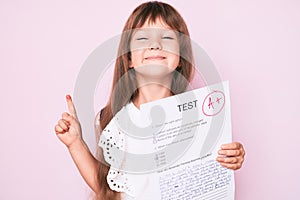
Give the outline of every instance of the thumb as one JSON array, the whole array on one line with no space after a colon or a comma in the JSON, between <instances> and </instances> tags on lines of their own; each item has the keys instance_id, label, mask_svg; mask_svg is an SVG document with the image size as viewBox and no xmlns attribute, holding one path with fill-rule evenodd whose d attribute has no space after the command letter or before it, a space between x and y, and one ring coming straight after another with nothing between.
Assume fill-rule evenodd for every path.
<instances>
[{"instance_id":1,"label":"thumb","mask_svg":"<svg viewBox=\"0 0 300 200\"><path fill-rule=\"evenodd\" d=\"M66 95L66 99L69 113L75 118L78 119L77 117L76 110L71 97L70 95Z\"/></svg>"}]
</instances>

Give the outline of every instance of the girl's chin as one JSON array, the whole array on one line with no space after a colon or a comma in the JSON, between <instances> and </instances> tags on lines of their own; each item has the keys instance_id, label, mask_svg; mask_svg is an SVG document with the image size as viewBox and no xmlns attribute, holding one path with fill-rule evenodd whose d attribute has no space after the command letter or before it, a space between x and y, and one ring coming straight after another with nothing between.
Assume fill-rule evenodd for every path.
<instances>
[{"instance_id":1,"label":"girl's chin","mask_svg":"<svg viewBox=\"0 0 300 200\"><path fill-rule=\"evenodd\" d=\"M151 79L149 78L156 79L164 79L171 75L174 71L175 70L168 67L169 66L154 64L147 64L149 65L145 65L137 67L134 68L137 75L142 77L144 78Z\"/></svg>"}]
</instances>

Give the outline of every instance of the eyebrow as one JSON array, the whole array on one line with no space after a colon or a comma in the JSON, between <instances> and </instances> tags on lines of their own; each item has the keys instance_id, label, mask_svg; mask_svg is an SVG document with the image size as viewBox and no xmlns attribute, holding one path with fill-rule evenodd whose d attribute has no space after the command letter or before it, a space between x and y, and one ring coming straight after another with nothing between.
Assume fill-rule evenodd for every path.
<instances>
[{"instance_id":1,"label":"eyebrow","mask_svg":"<svg viewBox=\"0 0 300 200\"><path fill-rule=\"evenodd\" d=\"M176 36L176 31L172 30L167 29L169 30L165 30L161 33L166 34L175 34Z\"/></svg>"},{"instance_id":2,"label":"eyebrow","mask_svg":"<svg viewBox=\"0 0 300 200\"><path fill-rule=\"evenodd\" d=\"M142 29L137 29L139 30L135 30L133 33L133 35L139 33L144 33L148 32Z\"/></svg>"}]
</instances>

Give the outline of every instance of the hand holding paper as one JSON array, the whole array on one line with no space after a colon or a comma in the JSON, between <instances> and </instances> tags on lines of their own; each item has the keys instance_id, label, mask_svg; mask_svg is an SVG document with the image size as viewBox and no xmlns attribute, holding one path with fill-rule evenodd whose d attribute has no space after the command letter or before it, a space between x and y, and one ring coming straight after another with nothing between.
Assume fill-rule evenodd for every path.
<instances>
[{"instance_id":1,"label":"hand holding paper","mask_svg":"<svg viewBox=\"0 0 300 200\"><path fill-rule=\"evenodd\" d=\"M232 142L234 143L225 144L221 145L221 149L218 152L219 155L216 160L223 166L227 168L235 170L240 169L244 160L245 152L242 144L237 142Z\"/></svg>"}]
</instances>

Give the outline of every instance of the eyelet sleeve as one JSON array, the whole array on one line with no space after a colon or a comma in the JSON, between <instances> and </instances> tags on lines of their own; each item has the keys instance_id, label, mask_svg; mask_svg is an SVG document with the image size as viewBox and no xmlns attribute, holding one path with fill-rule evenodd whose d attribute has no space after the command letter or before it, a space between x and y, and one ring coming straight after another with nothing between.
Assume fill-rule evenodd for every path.
<instances>
[{"instance_id":1,"label":"eyelet sleeve","mask_svg":"<svg viewBox=\"0 0 300 200\"><path fill-rule=\"evenodd\" d=\"M110 165L110 168L107 177L107 182L110 188L115 191L119 192L123 192L133 197L135 196L132 185L130 183L128 174L122 170L122 164L125 158L126 145L125 140L125 134L117 127L115 123L114 117L111 121L102 132L99 141L98 146L102 148L105 161Z\"/></svg>"}]
</instances>

